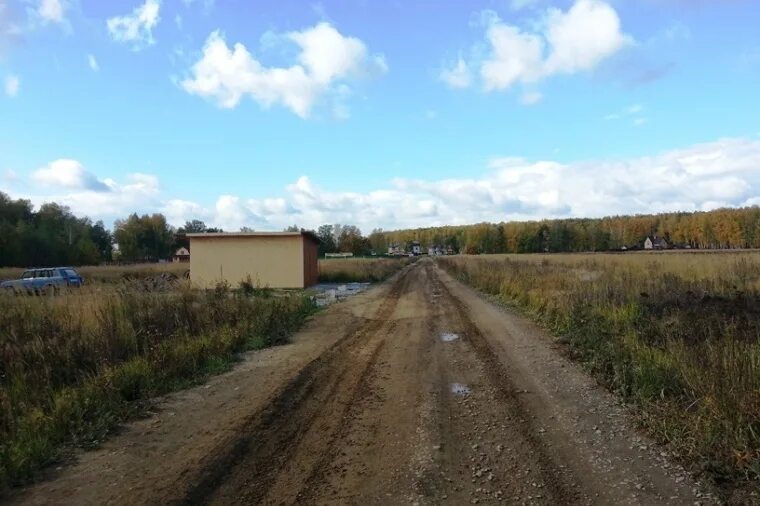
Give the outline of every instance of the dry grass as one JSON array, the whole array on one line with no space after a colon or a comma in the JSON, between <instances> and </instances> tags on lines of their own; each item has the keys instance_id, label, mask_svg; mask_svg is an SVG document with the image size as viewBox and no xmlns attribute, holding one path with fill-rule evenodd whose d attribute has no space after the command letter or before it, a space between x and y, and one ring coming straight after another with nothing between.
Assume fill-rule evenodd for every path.
<instances>
[{"instance_id":1,"label":"dry grass","mask_svg":"<svg viewBox=\"0 0 760 506\"><path fill-rule=\"evenodd\" d=\"M623 254L498 255L439 259L442 265L459 278L506 303L521 308L548 327L566 343L571 354L585 364L604 384L626 397L639 411L641 424L660 441L670 444L687 462L702 470L741 502L742 492L756 487L760 478L760 253L754 252L709 254Z\"/></svg>"},{"instance_id":2,"label":"dry grass","mask_svg":"<svg viewBox=\"0 0 760 506\"><path fill-rule=\"evenodd\" d=\"M224 370L241 350L263 347L283 342L313 310L313 303L300 292L281 294L262 293L255 297L243 290L233 292L223 285L212 291L193 290L186 282L154 293L128 283L111 284L95 283L57 297L0 296L0 489L26 481L41 468L56 460L67 445L89 446L97 444L115 426L141 409L143 400L190 384L209 374ZM121 279L124 271L107 267L102 278Z\"/></svg>"},{"instance_id":3,"label":"dry grass","mask_svg":"<svg viewBox=\"0 0 760 506\"><path fill-rule=\"evenodd\" d=\"M320 259L319 264L319 281L324 282L373 282L382 281L415 259L407 257L397 258L359 258L337 259Z\"/></svg>"}]
</instances>

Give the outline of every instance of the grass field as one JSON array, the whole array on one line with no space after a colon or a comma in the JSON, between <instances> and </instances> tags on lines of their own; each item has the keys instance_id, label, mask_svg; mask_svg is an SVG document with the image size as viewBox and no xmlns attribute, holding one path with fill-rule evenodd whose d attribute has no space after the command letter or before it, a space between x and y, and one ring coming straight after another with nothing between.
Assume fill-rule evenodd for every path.
<instances>
[{"instance_id":1,"label":"grass field","mask_svg":"<svg viewBox=\"0 0 760 506\"><path fill-rule=\"evenodd\" d=\"M752 489L760 481L760 252L714 254L623 254L491 255L439 259L440 264L458 278L509 305L521 308L555 333L571 353L612 390L619 392L637 408L640 423L648 432L677 451L688 462L728 489Z\"/></svg>"},{"instance_id":2,"label":"grass field","mask_svg":"<svg viewBox=\"0 0 760 506\"><path fill-rule=\"evenodd\" d=\"M319 282L375 282L382 281L415 259L408 257L400 257L398 258L359 258L337 259L323 259L319 261Z\"/></svg>"}]
</instances>

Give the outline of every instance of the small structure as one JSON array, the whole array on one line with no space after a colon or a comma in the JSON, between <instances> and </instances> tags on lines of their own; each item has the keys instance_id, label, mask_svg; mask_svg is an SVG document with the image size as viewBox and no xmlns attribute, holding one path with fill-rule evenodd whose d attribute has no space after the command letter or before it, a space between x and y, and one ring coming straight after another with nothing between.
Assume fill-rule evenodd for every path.
<instances>
[{"instance_id":1,"label":"small structure","mask_svg":"<svg viewBox=\"0 0 760 506\"><path fill-rule=\"evenodd\" d=\"M312 232L296 232L199 233L187 234L192 254L190 261L190 276L193 283L204 288L213 288L218 282L226 282L234 287L242 281L249 279L258 286L273 288L304 288L316 284L318 280L318 249L320 241Z\"/></svg>"},{"instance_id":2,"label":"small structure","mask_svg":"<svg viewBox=\"0 0 760 506\"><path fill-rule=\"evenodd\" d=\"M656 236L651 237L647 237L644 242L644 250L651 250L653 249L658 250L668 249L669 246L666 240L664 238Z\"/></svg>"},{"instance_id":3,"label":"small structure","mask_svg":"<svg viewBox=\"0 0 760 506\"><path fill-rule=\"evenodd\" d=\"M175 253L172 258L172 262L177 263L185 263L190 261L190 253L188 249L184 247L180 247Z\"/></svg>"},{"instance_id":4,"label":"small structure","mask_svg":"<svg viewBox=\"0 0 760 506\"><path fill-rule=\"evenodd\" d=\"M421 245L419 241L412 241L410 249L411 254L414 256L418 256L422 254L422 249Z\"/></svg>"},{"instance_id":5,"label":"small structure","mask_svg":"<svg viewBox=\"0 0 760 506\"><path fill-rule=\"evenodd\" d=\"M398 244L390 244L388 248L388 252L387 254L391 256L404 255L404 251L402 247Z\"/></svg>"},{"instance_id":6,"label":"small structure","mask_svg":"<svg viewBox=\"0 0 760 506\"><path fill-rule=\"evenodd\" d=\"M340 252L338 253L325 253L325 258L348 258L353 257L353 253L351 252Z\"/></svg>"}]
</instances>

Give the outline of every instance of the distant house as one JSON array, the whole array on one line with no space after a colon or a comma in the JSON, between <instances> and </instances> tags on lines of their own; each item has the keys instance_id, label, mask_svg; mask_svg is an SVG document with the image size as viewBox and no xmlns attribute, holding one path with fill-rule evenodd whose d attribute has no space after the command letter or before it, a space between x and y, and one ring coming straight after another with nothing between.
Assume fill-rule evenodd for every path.
<instances>
[{"instance_id":1,"label":"distant house","mask_svg":"<svg viewBox=\"0 0 760 506\"><path fill-rule=\"evenodd\" d=\"M433 256L438 256L443 254L443 249L441 246L437 245L432 245L428 247L428 255Z\"/></svg>"},{"instance_id":2,"label":"distant house","mask_svg":"<svg viewBox=\"0 0 760 506\"><path fill-rule=\"evenodd\" d=\"M325 253L325 258L348 258L353 257L353 253L351 252L340 252L338 253Z\"/></svg>"},{"instance_id":3,"label":"distant house","mask_svg":"<svg viewBox=\"0 0 760 506\"><path fill-rule=\"evenodd\" d=\"M388 255L393 256L399 255L403 255L404 251L399 244L391 244L388 248Z\"/></svg>"},{"instance_id":4,"label":"distant house","mask_svg":"<svg viewBox=\"0 0 760 506\"><path fill-rule=\"evenodd\" d=\"M669 245L667 241L663 238L655 235L651 237L649 235L645 240L643 246L645 250L653 250L653 249L657 250L668 249Z\"/></svg>"},{"instance_id":5,"label":"distant house","mask_svg":"<svg viewBox=\"0 0 760 506\"><path fill-rule=\"evenodd\" d=\"M188 249L184 247L180 247L175 253L172 258L173 263L184 263L190 261L190 253Z\"/></svg>"},{"instance_id":6,"label":"distant house","mask_svg":"<svg viewBox=\"0 0 760 506\"><path fill-rule=\"evenodd\" d=\"M421 245L419 241L413 241L411 244L410 251L414 256L418 256L422 254L422 249Z\"/></svg>"}]
</instances>

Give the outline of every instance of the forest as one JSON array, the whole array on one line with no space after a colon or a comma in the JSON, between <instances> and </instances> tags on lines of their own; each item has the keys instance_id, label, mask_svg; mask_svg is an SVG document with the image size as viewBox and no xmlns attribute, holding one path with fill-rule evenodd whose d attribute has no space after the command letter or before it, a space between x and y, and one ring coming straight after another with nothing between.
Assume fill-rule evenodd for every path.
<instances>
[{"instance_id":1,"label":"forest","mask_svg":"<svg viewBox=\"0 0 760 506\"><path fill-rule=\"evenodd\" d=\"M653 214L649 215L616 216L593 219L560 219L518 222L486 223L458 226L447 226L391 231L374 230L368 239L374 251L385 251L389 244L405 245L414 240L420 241L424 247L435 245L450 247L455 251L474 254L483 253L589 252L642 248L645 238L655 236L664 238L670 247L696 249L735 249L760 247L760 208L755 206L743 208L725 208L706 212Z\"/></svg>"}]
</instances>

